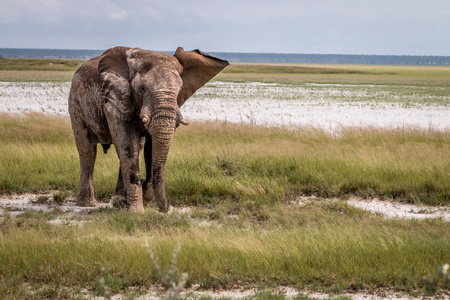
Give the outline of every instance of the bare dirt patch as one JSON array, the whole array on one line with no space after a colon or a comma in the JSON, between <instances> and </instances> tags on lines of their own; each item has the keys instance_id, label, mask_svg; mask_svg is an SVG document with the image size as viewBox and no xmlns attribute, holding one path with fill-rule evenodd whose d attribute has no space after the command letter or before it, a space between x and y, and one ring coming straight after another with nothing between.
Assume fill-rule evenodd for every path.
<instances>
[{"instance_id":1,"label":"bare dirt patch","mask_svg":"<svg viewBox=\"0 0 450 300\"><path fill-rule=\"evenodd\" d=\"M312 292L306 289L304 290L300 290L288 287L282 287L275 289L266 289L262 290L252 289L211 290L200 290L198 286L194 285L191 288L181 292L180 296L185 299L198 299L211 297L213 299L248 299L257 294L263 292L270 292L272 295L283 296L287 299L314 299L319 300L332 298L336 296L344 296L356 300L389 300L393 299L400 300L438 299L446 300L450 298L448 294L441 293L432 297L420 296L412 296L402 292L398 292L387 289L380 289L376 291L370 291L355 293L344 293L337 295L316 292ZM156 289L144 295L136 298L142 300L156 300L160 299L164 296L162 292ZM123 295L117 294L110 298L117 300L127 298ZM103 299L100 296L98 299Z\"/></svg>"},{"instance_id":2,"label":"bare dirt patch","mask_svg":"<svg viewBox=\"0 0 450 300\"><path fill-rule=\"evenodd\" d=\"M446 221L450 221L450 207L446 206L438 206L434 207L425 205L419 205L402 203L386 200L384 201L376 198L364 200L364 199L354 197L349 199L347 202L349 205L383 215L388 218L422 219L433 218L441 218Z\"/></svg>"},{"instance_id":3,"label":"bare dirt patch","mask_svg":"<svg viewBox=\"0 0 450 300\"><path fill-rule=\"evenodd\" d=\"M31 210L47 212L47 211L51 211L57 208L64 212L82 213L101 208L112 207L109 203L100 203L98 207L81 207L76 205L74 198L70 197L60 205L51 200L53 193L50 194L31 194L9 195L0 196L0 208L4 209L8 209L13 214L19 214L24 211L29 209ZM39 203L37 199L41 196L48 197L49 200L44 203Z\"/></svg>"},{"instance_id":4,"label":"bare dirt patch","mask_svg":"<svg viewBox=\"0 0 450 300\"><path fill-rule=\"evenodd\" d=\"M345 202L349 205L361 209L369 211L373 213L382 215L386 218L419 219L431 219L440 218L446 221L450 221L450 206L431 206L419 204L412 204L397 202L390 200L381 200L377 198L365 199L358 197L351 197ZM301 196L292 203L302 206L312 201L322 200L314 196ZM337 201L337 199L323 199L326 201Z\"/></svg>"},{"instance_id":5,"label":"bare dirt patch","mask_svg":"<svg viewBox=\"0 0 450 300\"><path fill-rule=\"evenodd\" d=\"M369 211L376 214L380 214L388 218L420 219L435 218L440 218L446 221L450 221L450 206L433 206L402 203L389 200L381 200L376 198L370 199L365 199L358 197L352 197L346 201L351 206ZM83 207L77 206L73 197L68 197L63 203L59 204L55 203L52 199L53 192L45 194L30 194L8 195L0 196L0 216L5 209L12 215L17 215L29 210L48 212L58 208L62 212L74 214L85 213L97 209L112 208L111 203L100 203L98 207ZM314 196L301 196L293 203L302 206L312 201L322 200ZM175 212L185 214L191 214L191 207L170 207L169 213ZM43 196L49 199L44 203L39 203L38 198ZM337 199L323 199L327 201L334 201Z\"/></svg>"}]
</instances>

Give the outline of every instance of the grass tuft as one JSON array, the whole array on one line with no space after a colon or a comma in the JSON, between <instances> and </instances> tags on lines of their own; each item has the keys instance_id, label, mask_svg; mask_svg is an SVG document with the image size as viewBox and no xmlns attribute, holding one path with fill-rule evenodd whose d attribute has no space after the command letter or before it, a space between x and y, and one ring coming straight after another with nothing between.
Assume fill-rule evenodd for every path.
<instances>
[{"instance_id":1,"label":"grass tuft","mask_svg":"<svg viewBox=\"0 0 450 300\"><path fill-rule=\"evenodd\" d=\"M37 198L37 202L41 204L42 204L46 203L49 198L48 196L40 196Z\"/></svg>"},{"instance_id":2,"label":"grass tuft","mask_svg":"<svg viewBox=\"0 0 450 300\"><path fill-rule=\"evenodd\" d=\"M60 205L64 202L67 197L68 196L66 192L58 192L53 194L53 200L56 204Z\"/></svg>"}]
</instances>

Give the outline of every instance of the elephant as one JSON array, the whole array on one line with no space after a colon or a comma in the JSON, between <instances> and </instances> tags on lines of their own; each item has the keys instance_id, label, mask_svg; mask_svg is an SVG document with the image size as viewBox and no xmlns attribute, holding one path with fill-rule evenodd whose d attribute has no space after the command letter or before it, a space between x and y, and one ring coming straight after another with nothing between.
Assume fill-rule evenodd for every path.
<instances>
[{"instance_id":1,"label":"elephant","mask_svg":"<svg viewBox=\"0 0 450 300\"><path fill-rule=\"evenodd\" d=\"M102 145L104 153L114 144L120 163L119 174L115 194L112 199L113 204L120 206L131 212L144 212L144 204L155 199L160 212L168 212L168 206L165 190L165 168L166 160L174 133L179 124L186 124L179 108L201 87L226 67L229 63L199 50L185 51L179 46L174 55L136 48L118 46L107 50L102 54L87 61L74 73L68 101L68 106L71 123L80 162L80 172L79 193L76 201L78 206L98 206L94 196L93 175L98 143ZM140 178L139 157L142 149L144 153L146 176L145 180Z\"/></svg>"}]
</instances>

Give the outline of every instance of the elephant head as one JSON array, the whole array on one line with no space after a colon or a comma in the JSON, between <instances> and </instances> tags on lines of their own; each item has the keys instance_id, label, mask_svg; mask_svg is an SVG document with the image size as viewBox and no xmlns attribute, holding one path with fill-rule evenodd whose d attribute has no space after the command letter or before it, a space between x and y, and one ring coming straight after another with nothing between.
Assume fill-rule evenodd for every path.
<instances>
[{"instance_id":1,"label":"elephant head","mask_svg":"<svg viewBox=\"0 0 450 300\"><path fill-rule=\"evenodd\" d=\"M167 211L168 207L165 194L165 184L164 180L165 164L172 138L176 128L179 124L184 122L179 109L192 94L228 65L227 61L221 60L198 50L190 51L184 51L180 46L174 55L135 48L116 47L108 50L99 57L91 60L97 64L97 79L100 92L98 104L105 120L100 122L106 123L111 138L111 142L102 142L101 136L97 141L104 144L114 143L121 163L120 177L123 181L124 194L131 210L142 211L142 188L139 173L139 141L142 136L147 137L144 154L146 162L147 179L144 183L144 195L146 190L151 189L161 211ZM79 126L74 125L77 116L75 106L76 99L81 94L76 83L76 76L83 76L87 77L90 69L81 67L72 81L71 95L69 99L69 105L74 131L77 137ZM79 145L84 146L77 140L81 162L82 158ZM91 84L89 80L85 80L84 86ZM83 103L78 110L83 111ZM94 135L89 131L88 136Z\"/></svg>"}]
</instances>

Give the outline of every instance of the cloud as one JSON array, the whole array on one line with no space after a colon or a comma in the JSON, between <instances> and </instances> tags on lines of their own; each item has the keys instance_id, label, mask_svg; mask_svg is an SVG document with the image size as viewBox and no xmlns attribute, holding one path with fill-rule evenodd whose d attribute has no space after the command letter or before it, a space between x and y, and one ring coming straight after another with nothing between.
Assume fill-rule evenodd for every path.
<instances>
[{"instance_id":1,"label":"cloud","mask_svg":"<svg viewBox=\"0 0 450 300\"><path fill-rule=\"evenodd\" d=\"M10 24L17 24L23 22L31 22L40 24L44 23L48 23L53 21L57 19L60 14L61 10L61 5L58 1L52 0L38 0L34 1L30 0L14 0L16 1L7 0L6 3L2 3L2 16L6 15L10 16L6 18Z\"/></svg>"},{"instance_id":2,"label":"cloud","mask_svg":"<svg viewBox=\"0 0 450 300\"><path fill-rule=\"evenodd\" d=\"M2 7L2 9L0 11L0 24L13 24L18 22L18 16L15 10L10 7Z\"/></svg>"},{"instance_id":3,"label":"cloud","mask_svg":"<svg viewBox=\"0 0 450 300\"><path fill-rule=\"evenodd\" d=\"M64 1L52 0L16 0L14 1L8 0L2 6L1 15L4 23L6 19L9 24L20 24L24 23L33 24L63 24L67 22L76 20L81 22L84 20L102 19L123 20L128 16L125 4L121 6L112 0L68 0Z\"/></svg>"},{"instance_id":4,"label":"cloud","mask_svg":"<svg viewBox=\"0 0 450 300\"><path fill-rule=\"evenodd\" d=\"M122 20L126 18L128 14L126 10L120 7L115 3L105 3L107 4L102 7L107 11L107 15L110 19L115 20ZM104 1L107 2L109 1Z\"/></svg>"},{"instance_id":5,"label":"cloud","mask_svg":"<svg viewBox=\"0 0 450 300\"><path fill-rule=\"evenodd\" d=\"M450 2L446 0L394 0L340 0L234 0L222 1L200 0L28 0L3 0L0 12L0 39L3 47L81 48L100 49L120 44L159 50L170 50L183 45L186 49L199 48L210 51L326 53L401 54L422 54L449 55L450 40L445 38L450 35Z\"/></svg>"}]
</instances>

